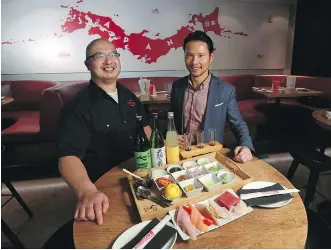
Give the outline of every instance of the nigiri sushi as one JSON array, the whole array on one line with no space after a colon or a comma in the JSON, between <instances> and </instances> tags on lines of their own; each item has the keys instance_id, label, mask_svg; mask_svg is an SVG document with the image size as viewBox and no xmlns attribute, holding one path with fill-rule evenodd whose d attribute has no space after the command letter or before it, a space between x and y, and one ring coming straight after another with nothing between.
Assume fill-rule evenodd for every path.
<instances>
[{"instance_id":1,"label":"nigiri sushi","mask_svg":"<svg viewBox=\"0 0 331 250\"><path fill-rule=\"evenodd\" d=\"M181 207L179 207L177 214L176 222L177 224L182 230L183 231L190 236L192 240L196 240L196 231L192 223L191 224L190 215Z\"/></svg>"}]
</instances>

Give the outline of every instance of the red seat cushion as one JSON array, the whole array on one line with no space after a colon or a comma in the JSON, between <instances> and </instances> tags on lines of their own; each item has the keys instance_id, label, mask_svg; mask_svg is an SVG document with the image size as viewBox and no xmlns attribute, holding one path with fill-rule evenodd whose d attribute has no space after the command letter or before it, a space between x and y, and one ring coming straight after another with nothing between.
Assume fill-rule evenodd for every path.
<instances>
[{"instance_id":1,"label":"red seat cushion","mask_svg":"<svg viewBox=\"0 0 331 250\"><path fill-rule=\"evenodd\" d=\"M239 108L240 110L244 120L250 125L259 125L264 123L266 119L265 115L255 109L255 106L261 103L264 103L268 101L265 99L249 99L251 100L238 101Z\"/></svg>"},{"instance_id":2,"label":"red seat cushion","mask_svg":"<svg viewBox=\"0 0 331 250\"><path fill-rule=\"evenodd\" d=\"M36 111L11 111L9 112L2 112L2 117L11 118L17 121L13 125L1 131L2 141L6 143L10 142L29 142L38 141L39 137L40 128L39 123L40 112Z\"/></svg>"}]
</instances>

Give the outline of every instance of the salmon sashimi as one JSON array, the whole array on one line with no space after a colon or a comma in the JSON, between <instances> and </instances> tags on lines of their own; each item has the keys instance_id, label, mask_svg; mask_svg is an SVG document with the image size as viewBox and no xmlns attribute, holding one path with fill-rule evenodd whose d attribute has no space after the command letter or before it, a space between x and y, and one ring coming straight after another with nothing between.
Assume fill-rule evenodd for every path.
<instances>
[{"instance_id":1,"label":"salmon sashimi","mask_svg":"<svg viewBox=\"0 0 331 250\"><path fill-rule=\"evenodd\" d=\"M196 240L196 231L190 220L190 215L181 207L179 207L177 214L176 223L182 230L184 232L189 235L192 240Z\"/></svg>"},{"instance_id":2,"label":"salmon sashimi","mask_svg":"<svg viewBox=\"0 0 331 250\"><path fill-rule=\"evenodd\" d=\"M208 226L202 221L206 218L195 208L196 207L190 206L191 210L191 214L190 216L191 222L195 228L197 228L199 231L204 232L208 231Z\"/></svg>"}]
</instances>

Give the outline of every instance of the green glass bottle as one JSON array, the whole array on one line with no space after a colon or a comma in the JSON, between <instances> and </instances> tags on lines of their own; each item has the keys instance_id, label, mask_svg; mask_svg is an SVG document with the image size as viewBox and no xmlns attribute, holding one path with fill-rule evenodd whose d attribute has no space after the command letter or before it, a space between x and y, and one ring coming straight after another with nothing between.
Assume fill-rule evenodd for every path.
<instances>
[{"instance_id":1,"label":"green glass bottle","mask_svg":"<svg viewBox=\"0 0 331 250\"><path fill-rule=\"evenodd\" d=\"M137 169L142 168L151 168L151 148L150 143L145 133L141 122L142 120L142 116L137 115L136 118L137 125L136 126L136 137L134 149L134 154L135 158L136 166Z\"/></svg>"}]
</instances>

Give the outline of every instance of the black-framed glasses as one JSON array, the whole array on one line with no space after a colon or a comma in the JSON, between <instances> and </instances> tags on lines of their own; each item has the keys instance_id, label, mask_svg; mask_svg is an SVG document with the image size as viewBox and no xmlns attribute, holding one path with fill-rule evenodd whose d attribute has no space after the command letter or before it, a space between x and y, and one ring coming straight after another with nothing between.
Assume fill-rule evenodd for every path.
<instances>
[{"instance_id":1,"label":"black-framed glasses","mask_svg":"<svg viewBox=\"0 0 331 250\"><path fill-rule=\"evenodd\" d=\"M105 60L108 56L112 59L116 59L120 57L120 53L119 53L115 51L109 53L103 52L97 52L94 54L86 58L87 61L90 58L92 58L96 60Z\"/></svg>"}]
</instances>

